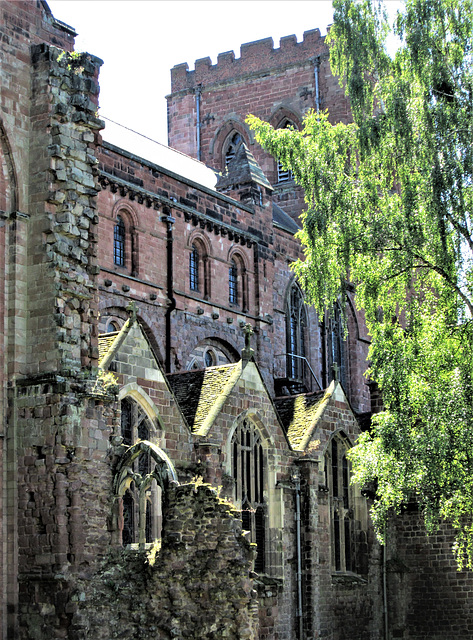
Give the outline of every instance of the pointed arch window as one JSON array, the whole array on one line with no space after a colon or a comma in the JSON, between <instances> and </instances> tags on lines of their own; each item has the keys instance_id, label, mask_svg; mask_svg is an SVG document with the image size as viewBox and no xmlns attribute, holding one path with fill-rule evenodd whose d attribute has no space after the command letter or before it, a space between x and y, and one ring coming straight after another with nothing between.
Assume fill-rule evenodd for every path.
<instances>
[{"instance_id":1,"label":"pointed arch window","mask_svg":"<svg viewBox=\"0 0 473 640\"><path fill-rule=\"evenodd\" d=\"M304 376L306 351L306 331L307 323L303 297L300 289L295 282L290 290L288 299L286 316L287 328L287 375L290 379L297 380L302 380Z\"/></svg>"},{"instance_id":2,"label":"pointed arch window","mask_svg":"<svg viewBox=\"0 0 473 640\"><path fill-rule=\"evenodd\" d=\"M340 572L355 571L354 520L353 489L350 485L350 465L346 455L349 448L347 439L341 433L333 435L325 456L325 462L326 484L328 488L331 542L331 561L333 570Z\"/></svg>"},{"instance_id":3,"label":"pointed arch window","mask_svg":"<svg viewBox=\"0 0 473 640\"><path fill-rule=\"evenodd\" d=\"M347 347L342 312L339 304L337 302L334 307L332 315L329 319L328 348L329 364L331 368L333 378L338 378L347 393L348 391L347 384L348 380L347 371Z\"/></svg>"},{"instance_id":4,"label":"pointed arch window","mask_svg":"<svg viewBox=\"0 0 473 640\"><path fill-rule=\"evenodd\" d=\"M114 229L114 264L118 266L125 266L125 249L126 233L125 224L123 218L118 214L116 221Z\"/></svg>"},{"instance_id":5,"label":"pointed arch window","mask_svg":"<svg viewBox=\"0 0 473 640\"><path fill-rule=\"evenodd\" d=\"M250 420L243 420L237 427L233 436L231 445L232 449L232 472L235 488L235 499L241 508L243 529L250 532L251 541L257 545L257 554L255 562L255 570L260 573L265 571L266 527L265 484L265 459L261 436Z\"/></svg>"},{"instance_id":6,"label":"pointed arch window","mask_svg":"<svg viewBox=\"0 0 473 640\"><path fill-rule=\"evenodd\" d=\"M229 142L228 142L225 154L225 169L231 161L235 156L237 150L239 146L243 141L241 134L237 132L233 132L229 137Z\"/></svg>"},{"instance_id":7,"label":"pointed arch window","mask_svg":"<svg viewBox=\"0 0 473 640\"><path fill-rule=\"evenodd\" d=\"M293 180L293 175L291 170L285 169L280 161L278 161L277 166L277 173L278 183L282 183L289 182ZM294 123L288 119L286 119L279 125L278 129L286 129L288 128L297 129Z\"/></svg>"},{"instance_id":8,"label":"pointed arch window","mask_svg":"<svg viewBox=\"0 0 473 640\"><path fill-rule=\"evenodd\" d=\"M162 518L161 507L161 489L155 478L150 477L152 469L150 452L144 447L143 451L134 459L130 473L129 480L121 497L121 536L123 546L134 546L140 544L151 543L161 537ZM150 442L151 424L149 419L141 406L131 398L124 398L121 403L121 435L123 439L123 444L130 446L140 441Z\"/></svg>"}]
</instances>

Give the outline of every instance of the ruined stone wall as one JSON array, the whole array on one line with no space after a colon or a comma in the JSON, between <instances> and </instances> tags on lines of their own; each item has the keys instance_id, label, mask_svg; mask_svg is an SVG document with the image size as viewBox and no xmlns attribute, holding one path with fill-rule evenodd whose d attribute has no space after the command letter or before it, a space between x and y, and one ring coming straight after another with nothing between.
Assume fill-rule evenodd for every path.
<instances>
[{"instance_id":1,"label":"ruined stone wall","mask_svg":"<svg viewBox=\"0 0 473 640\"><path fill-rule=\"evenodd\" d=\"M250 574L254 553L248 542L242 535L240 514L228 503L218 498L216 492L207 485L197 485L193 483L167 489L163 516L163 534L161 547L152 560L147 552L119 551L112 553L91 581L78 581L74 602L75 611L69 636L70 640L126 638L130 640L143 640L147 638L170 638L218 640L225 638L232 640L256 640L258 633L256 592Z\"/></svg>"},{"instance_id":2,"label":"ruined stone wall","mask_svg":"<svg viewBox=\"0 0 473 640\"><path fill-rule=\"evenodd\" d=\"M18 608L15 604L15 592L11 593L11 637L65 637L70 621L67 606L71 576L90 568L106 550L110 540L107 524L111 478L108 440L115 416L102 405L107 399L96 385L98 300L96 283L97 267L95 148L101 123L96 117L98 90L97 76L101 61L86 54L70 55L45 44L33 48L31 120L32 134L29 163L31 173L29 217L25 231L28 282L25 368L11 390L11 408L8 421L10 470L16 481L9 486L9 499L15 499L18 511L17 549L18 553Z\"/></svg>"}]
</instances>

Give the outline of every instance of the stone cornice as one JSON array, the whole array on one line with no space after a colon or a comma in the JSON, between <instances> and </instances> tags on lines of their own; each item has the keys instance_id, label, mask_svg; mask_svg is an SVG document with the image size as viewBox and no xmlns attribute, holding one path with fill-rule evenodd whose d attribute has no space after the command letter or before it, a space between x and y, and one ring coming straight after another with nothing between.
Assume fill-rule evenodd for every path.
<instances>
[{"instance_id":1,"label":"stone cornice","mask_svg":"<svg viewBox=\"0 0 473 640\"><path fill-rule=\"evenodd\" d=\"M135 201L157 211L161 210L165 206L175 210L179 210L183 212L185 221L208 231L212 232L216 235L226 236L232 241L241 245L250 247L259 242L258 238L252 234L236 227L216 220L210 216L170 198L154 193L143 188L129 183L124 180L111 175L101 170L98 180L103 189L108 188L114 193L119 193L123 197L127 196L131 201Z\"/></svg>"}]
</instances>

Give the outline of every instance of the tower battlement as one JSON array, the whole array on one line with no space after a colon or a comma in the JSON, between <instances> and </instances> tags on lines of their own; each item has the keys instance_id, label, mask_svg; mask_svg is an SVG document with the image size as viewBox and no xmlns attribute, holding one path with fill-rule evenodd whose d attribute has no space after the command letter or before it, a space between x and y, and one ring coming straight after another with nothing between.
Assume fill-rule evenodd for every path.
<instances>
[{"instance_id":1,"label":"tower battlement","mask_svg":"<svg viewBox=\"0 0 473 640\"><path fill-rule=\"evenodd\" d=\"M249 74L260 73L264 70L268 70L289 64L293 64L319 56L325 49L325 36L321 36L319 28L304 32L302 42L298 42L295 35L286 36L280 39L279 48L275 48L273 38L267 38L240 45L240 58L236 58L233 50L218 54L217 62L214 66L209 56L195 61L195 69L190 71L187 62L174 66L171 70L171 93L194 88L200 84L206 85L239 78Z\"/></svg>"}]
</instances>

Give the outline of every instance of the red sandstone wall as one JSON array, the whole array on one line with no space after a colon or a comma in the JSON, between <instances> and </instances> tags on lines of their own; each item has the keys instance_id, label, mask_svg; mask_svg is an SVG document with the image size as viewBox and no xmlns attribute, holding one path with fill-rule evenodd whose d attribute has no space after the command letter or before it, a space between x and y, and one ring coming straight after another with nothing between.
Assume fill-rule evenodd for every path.
<instances>
[{"instance_id":1,"label":"red sandstone wall","mask_svg":"<svg viewBox=\"0 0 473 640\"><path fill-rule=\"evenodd\" d=\"M294 35L281 39L279 48L274 48L271 38L242 45L240 59L231 52L219 54L217 64L211 65L209 58L196 60L194 71L189 71L187 64L176 65L171 72L171 93L168 97L168 121L169 145L197 158L196 90L200 90L201 136L202 161L220 171L224 169L223 158L225 140L232 130L239 130L266 175L275 188L275 199L296 220L304 206L302 191L291 182L277 185L277 162L254 143L253 136L244 122L249 112L276 126L287 116L299 127L305 112L316 107L315 64L318 60L319 96L319 108L328 110L333 122L349 122L351 118L348 101L336 78L331 74L325 40L317 29L305 32L302 43L297 43Z\"/></svg>"},{"instance_id":2,"label":"red sandstone wall","mask_svg":"<svg viewBox=\"0 0 473 640\"><path fill-rule=\"evenodd\" d=\"M421 516L417 511L408 511L392 522L388 532L387 561L387 593L389 638L401 638L406 640L458 640L473 637L473 614L471 606L471 596L473 589L473 573L468 570L458 571L452 552L454 540L452 528L443 523L438 532L431 536L427 536Z\"/></svg>"}]
</instances>

